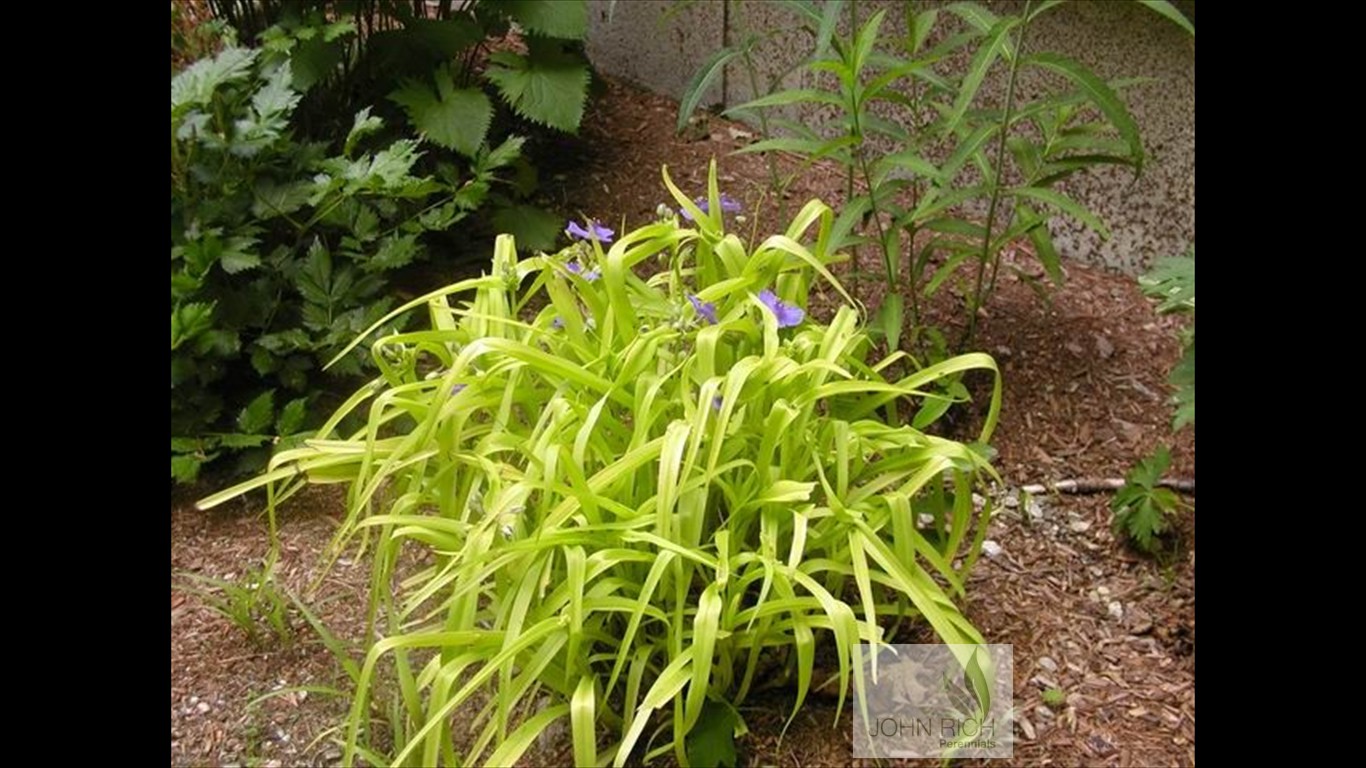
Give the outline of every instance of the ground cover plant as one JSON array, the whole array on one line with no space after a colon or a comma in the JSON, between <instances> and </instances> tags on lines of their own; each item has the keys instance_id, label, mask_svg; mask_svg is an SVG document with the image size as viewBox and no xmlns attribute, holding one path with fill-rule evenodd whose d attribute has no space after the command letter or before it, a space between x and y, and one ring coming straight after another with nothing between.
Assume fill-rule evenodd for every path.
<instances>
[{"instance_id":1,"label":"ground cover plant","mask_svg":"<svg viewBox=\"0 0 1366 768\"><path fill-rule=\"evenodd\" d=\"M1163 446L1140 462L1128 475L1124 486L1112 501L1114 529L1141 550L1151 553L1158 551L1163 543L1160 537L1170 529L1172 518L1186 506L1175 491L1157 486L1170 463L1170 450ZM1186 256L1163 259L1140 281L1147 296L1160 299L1157 312L1195 315L1195 250L1193 245ZM1193 323L1181 332L1183 356L1171 372L1168 381L1177 389L1171 401L1176 406L1171 429L1176 430L1195 422L1195 330Z\"/></svg>"},{"instance_id":2,"label":"ground cover plant","mask_svg":"<svg viewBox=\"0 0 1366 768\"><path fill-rule=\"evenodd\" d=\"M489 272L411 301L375 325L425 307L431 328L380 336L370 347L381 375L341 406L313 440L276 454L265 475L200 502L205 508L264 485L272 507L307 481L347 484L348 508L336 545L365 541L373 563L370 620L383 638L370 646L358 675L343 760L413 764L511 764L558 720L570 727L576 764L620 764L672 751L682 765L717 753L718 741L744 728L737 708L764 681L795 681L794 717L812 687L819 645L836 661L840 705L863 685L860 642L886 641L903 622L924 621L944 643L981 643L983 638L958 610L966 573L975 564L991 508L976 509L971 492L993 472L984 457L1001 402L998 376L977 443L960 444L902 424L915 411L943 413L935 382L968 370L997 371L990 356L969 353L917 370L900 351L876 361L857 306L830 272L833 212L817 200L802 208L785 232L749 245L726 229L727 207L713 167L702 204L663 177L679 209L626 234L592 221L570 222L574 243L556 253L520 257L513 237L499 237ZM845 299L826 326L805 313L811 286L820 279ZM427 553L426 568L396 584L395 567L406 544ZM336 428L349 413L364 413L366 426L345 434ZM370 716L380 689L389 690L383 723Z\"/></svg>"}]
</instances>

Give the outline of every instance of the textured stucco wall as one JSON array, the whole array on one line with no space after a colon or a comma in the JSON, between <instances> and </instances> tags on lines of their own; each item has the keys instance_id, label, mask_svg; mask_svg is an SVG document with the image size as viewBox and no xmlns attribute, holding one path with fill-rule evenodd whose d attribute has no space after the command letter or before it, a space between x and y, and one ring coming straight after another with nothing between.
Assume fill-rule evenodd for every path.
<instances>
[{"instance_id":1,"label":"textured stucco wall","mask_svg":"<svg viewBox=\"0 0 1366 768\"><path fill-rule=\"evenodd\" d=\"M1175 25L1133 3L1096 0L1069 2L1039 17L1029 31L1028 51L1053 50L1080 61L1103 78L1142 77L1153 81L1128 88L1122 94L1141 130L1148 157L1144 173L1136 182L1125 168L1091 170L1069 180L1063 188L1103 217L1113 236L1105 242L1069 219L1057 218L1053 228L1058 248L1064 255L1133 272L1159 257L1183 252L1195 238L1195 90L1194 39ZM607 0L590 0L589 55L599 69L678 98L699 66L714 50L753 32L773 34L759 50L765 72L781 72L807 51L800 36L779 31L795 26L789 13L777 5L751 0L709 0L681 6L667 0L620 0L610 15ZM702 103L738 104L752 97L742 70L733 67L726 78L711 88ZM861 21L885 8L884 32L905 30L905 3L892 0L866 0L858 4ZM1004 91L1004 78L997 76L987 80L980 98L990 101ZM1036 76L1026 78L1019 84L1026 99L1046 84ZM808 111L792 115L815 128L830 116ZM998 12L1019 12L1023 3L1011 1L984 3ZM783 85L813 87L800 74L790 76ZM947 13L942 14L937 29L948 29ZM1193 1L1183 7L1193 19ZM841 22L841 34L847 33L847 22ZM898 119L894 110L884 116Z\"/></svg>"}]
</instances>

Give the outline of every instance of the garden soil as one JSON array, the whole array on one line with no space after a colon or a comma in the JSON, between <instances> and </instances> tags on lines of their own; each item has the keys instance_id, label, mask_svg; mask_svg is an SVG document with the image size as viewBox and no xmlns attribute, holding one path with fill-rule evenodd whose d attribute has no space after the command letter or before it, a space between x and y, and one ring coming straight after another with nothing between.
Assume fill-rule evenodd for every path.
<instances>
[{"instance_id":1,"label":"garden soil","mask_svg":"<svg viewBox=\"0 0 1366 768\"><path fill-rule=\"evenodd\" d=\"M970 577L964 610L989 641L1013 644L1018 716L1014 765L1154 766L1195 764L1194 510L1184 513L1174 549L1159 560L1138 556L1111 534L1109 495L1039 495L1002 506L988 530L994 556L984 556ZM1119 477L1160 444L1173 446L1171 477L1194 479L1194 428L1171 434L1166 374L1179 358L1179 319L1157 316L1131 277L1069 262L1066 281L1041 299L1026 279L1009 272L980 322L976 348L995 356L1005 381L1002 417L992 442L998 453L994 463L1009 487L1067 479ZM214 486L173 490L171 501L171 765L333 765L341 758L339 725L347 714L347 677L297 610L290 639L252 640L186 588L186 573L231 580L266 556L267 525L257 506L235 501L208 513L194 510L193 501ZM664 164L685 193L704 195L707 163L717 157L723 189L744 203L747 228L764 235L813 196L838 207L847 191L839 168L815 166L779 200L766 193L769 168L760 156L731 154L755 137L749 127L704 114L675 138L676 102L608 79L586 115L580 136L557 141L558 167L543 169L544 203L572 215L589 215L615 226L645 223L667 197L658 172ZM358 643L364 631L368 568L345 556L324 572L323 557L345 507L339 487L321 485L290 502L281 519L278 576L339 639ZM836 690L818 690L782 736L795 693L777 687L752 696L741 709L750 733L738 743L740 765L854 766L849 707L836 717ZM570 765L568 742L562 737L532 749L523 764ZM849 280L847 263L837 271L863 302L878 307L881 286L869 279ZM943 290L930 315L950 325L952 292ZM833 300L819 293L812 299L812 314L828 316ZM970 410L956 429L970 437L977 415ZM1009 256L1028 276L1032 262L1021 252ZM1066 698L1047 707L1042 694L1059 688ZM874 254L864 252L862 269L878 270ZM779 173L795 171L796 163L782 159Z\"/></svg>"}]
</instances>

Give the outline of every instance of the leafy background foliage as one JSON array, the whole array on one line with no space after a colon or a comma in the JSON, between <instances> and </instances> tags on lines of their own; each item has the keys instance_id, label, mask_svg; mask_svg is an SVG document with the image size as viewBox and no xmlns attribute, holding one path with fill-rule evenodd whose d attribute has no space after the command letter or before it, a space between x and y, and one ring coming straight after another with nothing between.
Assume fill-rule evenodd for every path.
<instances>
[{"instance_id":1,"label":"leafy background foliage","mask_svg":"<svg viewBox=\"0 0 1366 768\"><path fill-rule=\"evenodd\" d=\"M1170 518L1186 506L1172 490L1156 487L1170 463L1169 449L1163 447L1139 463L1128 475L1124 486L1112 502L1114 530L1143 551L1153 553L1159 550L1162 535L1170 528ZM1146 294L1159 300L1159 313L1180 313L1195 316L1195 249L1193 245L1187 255L1160 260L1140 281ZM1195 331L1193 323L1182 331L1183 355L1168 379L1175 388L1173 431L1195 421Z\"/></svg>"},{"instance_id":2,"label":"leafy background foliage","mask_svg":"<svg viewBox=\"0 0 1366 768\"><path fill-rule=\"evenodd\" d=\"M241 450L239 469L258 467L266 452L254 449L318 423L310 415L337 383L320 377L320 364L391 307L391 277L436 249L448 250L494 228L515 233L533 247L552 248L562 221L525 201L535 188L535 173L522 153L528 139L512 130L542 126L574 132L582 116L590 70L578 49L587 24L583 2L490 2L429 9L421 2L208 2L215 18L189 30L172 5L172 478L193 481L204 463ZM514 22L522 28L527 52L500 51L482 81L484 60ZM357 376L370 362L356 353L332 368L333 377ZM175 62L216 49L213 33L222 33L226 48L174 74ZM499 185L504 169L522 181ZM238 39L258 41L259 48L238 47Z\"/></svg>"},{"instance_id":3,"label":"leafy background foliage","mask_svg":"<svg viewBox=\"0 0 1366 768\"><path fill-rule=\"evenodd\" d=\"M840 697L863 686L860 643L889 637L902 622L923 620L947 643L982 642L954 603L977 556L990 510L975 510L972 490L992 471L983 457L999 409L999 376L977 446L965 445L881 420L894 409L925 410L935 381L970 369L997 370L988 355L963 355L907 375L895 374L901 351L875 362L857 310L831 273L833 212L813 200L785 231L750 248L726 229L713 165L705 213L664 174L670 193L694 220L689 228L674 214L604 244L580 243L555 254L518 259L513 237L499 237L489 272L408 302L370 330L409 310L426 308L430 327L381 337L370 346L381 376L355 393L305 445L277 453L263 476L200 502L207 507L266 484L283 500L304 481L348 483L349 510L336 546L363 535L373 542L372 618L384 638L370 646L357 679L344 759L413 764L513 764L555 721L568 720L577 764L622 764L672 750L680 763L734 760L726 735L744 731L737 707L766 680L796 680L795 716L813 683L819 646L838 668ZM827 327L771 309L762 292L802 309L815 279L827 280L847 301ZM431 551L432 566L400 583L395 562L406 541ZM351 411L369 414L364 427L343 433L337 428ZM645 280L634 269L656 259L667 269ZM376 704L387 711L387 732L369 714ZM454 740L451 715L459 710L462 734Z\"/></svg>"},{"instance_id":4,"label":"leafy background foliage","mask_svg":"<svg viewBox=\"0 0 1366 768\"><path fill-rule=\"evenodd\" d=\"M792 12L793 28L751 31L707 59L692 81L680 107L679 129L724 68L740 66L757 98L729 109L730 114L756 120L765 138L740 152L793 153L806 161L793 175L782 179L770 163L770 182L779 194L812 163L827 158L845 167L849 198L835 227L839 247L867 248L881 256L881 278L890 288L873 324L890 346L934 359L970 347L980 312L988 306L1003 265L1042 292L1045 287L1030 271L1002 258L1008 245L1026 239L1049 280L1059 284L1064 277L1048 225L1056 215L1068 216L1107 238L1108 230L1098 217L1056 187L1070 176L1094 167L1119 165L1140 173L1146 156L1137 126L1119 94L1130 81L1105 82L1079 62L1049 51L1030 51L1029 27L1058 2L1025 3L1019 14L1005 14L973 2L957 2L917 12L907 7L905 28L887 29L885 9L860 18L855 2L790 0L778 4ZM963 298L958 340L925 323L924 301L947 287ZM794 38L808 41L810 54L763 80L755 63L778 43L789 45ZM1053 74L1052 85L1026 101L1016 81L1029 70ZM1164 0L1143 3L1194 34L1194 27ZM995 78L1004 84L1004 93L987 99L984 84ZM806 115L830 115L830 119L793 119L797 107ZM803 87L782 87L797 75Z\"/></svg>"}]
</instances>

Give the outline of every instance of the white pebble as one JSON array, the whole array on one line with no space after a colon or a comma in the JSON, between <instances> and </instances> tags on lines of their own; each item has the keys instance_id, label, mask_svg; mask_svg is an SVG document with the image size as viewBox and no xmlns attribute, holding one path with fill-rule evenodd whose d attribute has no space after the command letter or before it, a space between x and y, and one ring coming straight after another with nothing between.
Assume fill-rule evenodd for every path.
<instances>
[{"instance_id":1,"label":"white pebble","mask_svg":"<svg viewBox=\"0 0 1366 768\"><path fill-rule=\"evenodd\" d=\"M985 555L991 558L995 558L1001 554L1003 550L1000 544L992 540L984 540L982 544L982 550Z\"/></svg>"}]
</instances>

